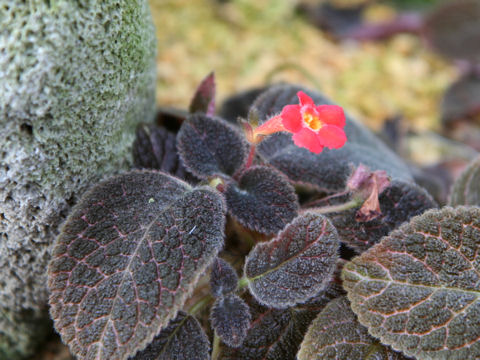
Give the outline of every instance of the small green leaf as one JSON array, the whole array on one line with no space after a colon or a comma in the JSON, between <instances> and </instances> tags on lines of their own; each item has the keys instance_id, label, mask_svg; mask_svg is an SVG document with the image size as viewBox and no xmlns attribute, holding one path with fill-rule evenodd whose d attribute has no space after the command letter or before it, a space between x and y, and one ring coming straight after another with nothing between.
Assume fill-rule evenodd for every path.
<instances>
[{"instance_id":1,"label":"small green leaf","mask_svg":"<svg viewBox=\"0 0 480 360\"><path fill-rule=\"evenodd\" d=\"M335 269L335 263L338 257L339 242L337 231L325 216L307 213L296 218L275 238L268 242L257 244L246 259L244 274L250 279L249 286L250 291L260 303L277 308L283 308L307 301L324 289L329 282Z\"/></svg>"},{"instance_id":2,"label":"small green leaf","mask_svg":"<svg viewBox=\"0 0 480 360\"><path fill-rule=\"evenodd\" d=\"M476 359L480 357L480 263L479 259L480 247L480 207L459 207L454 209L447 207L440 210L430 210L422 215L413 218L360 256L355 258L344 267L342 274L343 282L353 309L361 323L368 328L369 332L383 343L419 360L428 359L449 359L453 360Z\"/></svg>"}]
</instances>

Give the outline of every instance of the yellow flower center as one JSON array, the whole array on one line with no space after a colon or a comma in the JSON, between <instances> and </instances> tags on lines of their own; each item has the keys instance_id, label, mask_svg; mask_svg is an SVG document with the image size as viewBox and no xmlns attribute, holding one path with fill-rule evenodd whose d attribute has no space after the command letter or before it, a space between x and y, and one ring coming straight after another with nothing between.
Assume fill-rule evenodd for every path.
<instances>
[{"instance_id":1,"label":"yellow flower center","mask_svg":"<svg viewBox=\"0 0 480 360\"><path fill-rule=\"evenodd\" d=\"M315 131L319 130L322 126L323 125L321 120L320 119L317 115L305 112L302 116L304 123L311 129Z\"/></svg>"}]
</instances>

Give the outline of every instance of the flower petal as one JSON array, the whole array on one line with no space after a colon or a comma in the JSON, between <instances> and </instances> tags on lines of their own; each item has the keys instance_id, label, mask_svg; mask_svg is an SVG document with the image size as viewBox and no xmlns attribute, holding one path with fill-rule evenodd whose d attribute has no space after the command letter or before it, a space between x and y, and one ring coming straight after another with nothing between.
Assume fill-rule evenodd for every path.
<instances>
[{"instance_id":1,"label":"flower petal","mask_svg":"<svg viewBox=\"0 0 480 360\"><path fill-rule=\"evenodd\" d=\"M340 148L344 145L347 140L346 135L343 129L337 126L331 125L325 125L319 130L317 135L320 143L324 146L330 148Z\"/></svg>"},{"instance_id":2,"label":"flower petal","mask_svg":"<svg viewBox=\"0 0 480 360\"><path fill-rule=\"evenodd\" d=\"M264 135L264 136L272 134L280 131L284 131L285 129L283 125L283 119L279 116L274 116L255 129L254 132L255 135Z\"/></svg>"},{"instance_id":3,"label":"flower petal","mask_svg":"<svg viewBox=\"0 0 480 360\"><path fill-rule=\"evenodd\" d=\"M324 149L316 133L311 130L307 128L303 128L303 129L293 135L292 139L297 146L306 148L312 152L318 154Z\"/></svg>"},{"instance_id":4,"label":"flower petal","mask_svg":"<svg viewBox=\"0 0 480 360\"><path fill-rule=\"evenodd\" d=\"M283 125L285 129L291 132L295 133L299 131L303 128L302 121L302 117L300 111L300 105L288 105L283 108L281 115Z\"/></svg>"},{"instance_id":5,"label":"flower petal","mask_svg":"<svg viewBox=\"0 0 480 360\"><path fill-rule=\"evenodd\" d=\"M326 124L333 125L343 128L346 122L345 117L344 111L340 106L334 105L320 105L315 107L318 112L319 117L322 122Z\"/></svg>"},{"instance_id":6,"label":"flower petal","mask_svg":"<svg viewBox=\"0 0 480 360\"><path fill-rule=\"evenodd\" d=\"M313 100L308 95L301 91L300 90L297 94L298 98L299 98L299 102L301 106L308 105L314 106L315 105Z\"/></svg>"}]
</instances>

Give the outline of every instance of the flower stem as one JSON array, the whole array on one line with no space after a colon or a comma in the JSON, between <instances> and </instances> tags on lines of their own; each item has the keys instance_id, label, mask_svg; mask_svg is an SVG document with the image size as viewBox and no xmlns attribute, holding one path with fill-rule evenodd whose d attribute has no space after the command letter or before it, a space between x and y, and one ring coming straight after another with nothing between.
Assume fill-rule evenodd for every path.
<instances>
[{"instance_id":1,"label":"flower stem","mask_svg":"<svg viewBox=\"0 0 480 360\"><path fill-rule=\"evenodd\" d=\"M328 206L313 208L309 208L302 211L305 212L313 212L319 214L325 214L337 212L340 212L352 209L357 207L361 205L363 201L360 199L355 198L343 204L333 205Z\"/></svg>"},{"instance_id":2,"label":"flower stem","mask_svg":"<svg viewBox=\"0 0 480 360\"><path fill-rule=\"evenodd\" d=\"M255 155L256 149L256 145L254 144L252 144L250 148L250 151L248 156L247 161L245 165L245 169L247 169L252 165Z\"/></svg>"},{"instance_id":3,"label":"flower stem","mask_svg":"<svg viewBox=\"0 0 480 360\"><path fill-rule=\"evenodd\" d=\"M220 353L220 339L216 332L214 332L213 347L211 356L211 360L218 360Z\"/></svg>"}]
</instances>

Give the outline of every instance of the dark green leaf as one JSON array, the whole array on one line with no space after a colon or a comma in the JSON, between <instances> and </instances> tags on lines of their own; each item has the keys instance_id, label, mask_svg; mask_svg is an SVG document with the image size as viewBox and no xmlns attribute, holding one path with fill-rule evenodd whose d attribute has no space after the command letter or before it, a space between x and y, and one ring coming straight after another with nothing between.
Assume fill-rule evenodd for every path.
<instances>
[{"instance_id":1,"label":"dark green leaf","mask_svg":"<svg viewBox=\"0 0 480 360\"><path fill-rule=\"evenodd\" d=\"M459 207L454 209L447 207L440 210L431 210L410 220L360 256L355 258L343 268L343 283L359 321L368 328L370 334L396 349L419 360L426 359L476 359L480 357L480 263L479 259L480 245L480 207Z\"/></svg>"},{"instance_id":2,"label":"dark green leaf","mask_svg":"<svg viewBox=\"0 0 480 360\"><path fill-rule=\"evenodd\" d=\"M257 244L246 259L244 274L250 279L249 286L250 291L260 303L277 308L283 308L304 302L319 293L329 282L335 269L335 264L338 257L339 242L336 230L327 218L321 215L307 213L296 218L275 238L268 242Z\"/></svg>"},{"instance_id":3,"label":"dark green leaf","mask_svg":"<svg viewBox=\"0 0 480 360\"><path fill-rule=\"evenodd\" d=\"M155 335L175 316L195 286L200 276L212 262L223 245L225 218L225 205L218 193L208 188L193 188L178 179L156 171L133 171L102 182L87 193L69 216L56 242L49 268L49 281L51 313L56 328L78 359L102 359L127 358L150 343Z\"/></svg>"}]
</instances>

